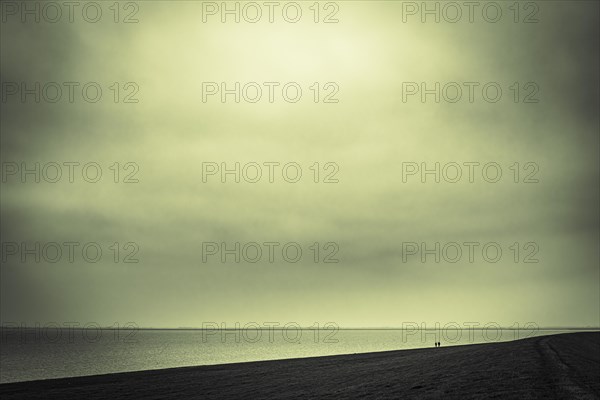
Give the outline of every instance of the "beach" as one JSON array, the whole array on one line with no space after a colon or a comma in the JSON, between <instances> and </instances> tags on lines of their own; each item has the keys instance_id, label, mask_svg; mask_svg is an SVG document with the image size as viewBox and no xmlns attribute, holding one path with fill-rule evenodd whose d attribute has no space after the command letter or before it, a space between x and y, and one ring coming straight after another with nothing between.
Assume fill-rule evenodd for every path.
<instances>
[{"instance_id":1,"label":"beach","mask_svg":"<svg viewBox=\"0 0 600 400\"><path fill-rule=\"evenodd\" d=\"M0 385L0 398L5 399L176 399L267 398L295 399L316 398L338 399L342 398L393 399L404 398L427 399L489 399L600 399L600 332L586 332L545 336L506 342L320 357L178 368L12 383Z\"/></svg>"}]
</instances>

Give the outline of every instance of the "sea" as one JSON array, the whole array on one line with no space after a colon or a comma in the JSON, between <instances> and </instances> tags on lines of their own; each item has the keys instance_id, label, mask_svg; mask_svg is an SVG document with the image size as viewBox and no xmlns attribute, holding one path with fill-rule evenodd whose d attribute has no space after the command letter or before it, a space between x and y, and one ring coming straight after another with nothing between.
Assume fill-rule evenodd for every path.
<instances>
[{"instance_id":1,"label":"sea","mask_svg":"<svg viewBox=\"0 0 600 400\"><path fill-rule=\"evenodd\" d=\"M189 366L209 365L333 355L433 347L438 340L442 347L515 340L530 337L575 331L562 329L513 329L496 327L484 329L339 329L331 326L318 329L296 327L256 329L172 329L106 328L81 329L56 327L22 328L1 328L0 365L0 383L14 382Z\"/></svg>"}]
</instances>

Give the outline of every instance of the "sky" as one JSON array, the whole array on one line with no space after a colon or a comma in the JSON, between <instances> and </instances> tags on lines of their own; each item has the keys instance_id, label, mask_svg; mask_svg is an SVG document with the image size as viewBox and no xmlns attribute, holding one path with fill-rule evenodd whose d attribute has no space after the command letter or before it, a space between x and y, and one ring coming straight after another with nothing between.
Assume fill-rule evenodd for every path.
<instances>
[{"instance_id":1,"label":"sky","mask_svg":"<svg viewBox=\"0 0 600 400\"><path fill-rule=\"evenodd\" d=\"M252 24L255 9L240 2L240 23L230 14L221 22L220 2L121 2L118 15L103 2L99 22L92 23L96 9L76 9L70 23L65 10L40 9L40 21L2 4L0 79L2 83L0 154L2 169L0 205L2 253L0 307L2 324L97 323L103 326L132 322L141 327L200 327L205 323L297 323L303 326L332 322L342 327L398 327L405 323L496 323L502 326L531 323L541 326L600 327L599 212L599 158L598 1L520 2L517 16L508 2L497 2L502 17L493 23L495 8L480 2L469 23L467 8L456 23L448 22L455 14L440 3L440 23L421 13L420 2L368 1L320 2L318 22L311 2L297 3L303 14L293 23L296 8L280 3L270 23L264 5L261 20ZM434 170L439 162L439 183L434 173L420 175L423 168ZM234 170L239 162L239 184L234 172L221 176L222 169ZM39 183L34 173L22 175L24 167L34 171L39 162ZM35 82L40 82L40 102L35 101ZM231 92L240 82L239 103ZM468 179L469 165L473 165L473 183ZM269 259L269 243L273 243L273 263ZM472 263L467 243L474 243ZM73 241L73 263L67 251ZM454 180L457 164L463 175ZM458 86L463 95L454 103ZM97 87L103 95L94 103ZM293 263L298 247L303 255ZM494 101L499 86L503 96Z\"/></svg>"}]
</instances>

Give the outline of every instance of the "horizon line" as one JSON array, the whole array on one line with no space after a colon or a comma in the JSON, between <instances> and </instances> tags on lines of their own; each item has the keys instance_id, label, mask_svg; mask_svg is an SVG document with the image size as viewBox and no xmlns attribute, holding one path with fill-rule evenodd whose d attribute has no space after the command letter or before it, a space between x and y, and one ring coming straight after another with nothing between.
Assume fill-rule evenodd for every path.
<instances>
[{"instance_id":1,"label":"horizon line","mask_svg":"<svg viewBox=\"0 0 600 400\"><path fill-rule=\"evenodd\" d=\"M298 327L291 327L285 328L284 326L270 327L230 327L224 328L178 327L149 327L127 326L126 325L115 327L114 325L110 326L87 327L81 326L31 326L27 325L23 326L5 326L3 322L0 329L33 329L37 328L46 329L59 329L68 328L80 330L92 330L96 329L117 330L219 330L239 330L243 329L250 330L271 330L298 329ZM600 326L556 326L534 327L512 327L508 326L486 327L483 326L458 328L452 327L445 328L441 326L437 328L433 327L428 327L423 330L467 330L471 329L476 330L492 329L513 330L600 330ZM299 326L299 329L306 330L421 330L420 326L415 328L389 327L329 327Z\"/></svg>"}]
</instances>

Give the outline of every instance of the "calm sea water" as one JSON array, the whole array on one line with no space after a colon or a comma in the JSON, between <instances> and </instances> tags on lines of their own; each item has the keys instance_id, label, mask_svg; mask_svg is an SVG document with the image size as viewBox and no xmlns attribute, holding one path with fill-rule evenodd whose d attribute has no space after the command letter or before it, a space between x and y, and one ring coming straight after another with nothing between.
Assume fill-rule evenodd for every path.
<instances>
[{"instance_id":1,"label":"calm sea water","mask_svg":"<svg viewBox=\"0 0 600 400\"><path fill-rule=\"evenodd\" d=\"M565 332L556 330L469 330L442 331L438 340L434 330L414 332L399 330L280 330L231 330L213 331L191 330L142 330L20 329L5 329L1 330L0 363L0 383L154 369L177 367L331 355L430 347L434 346L434 341L440 340L443 346L515 340L521 338Z\"/></svg>"}]
</instances>

